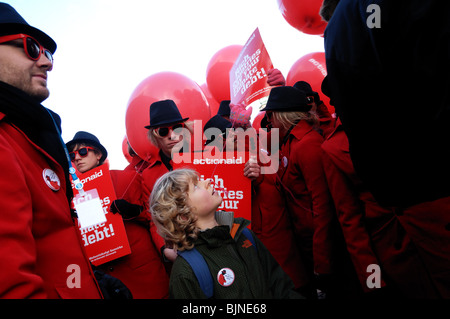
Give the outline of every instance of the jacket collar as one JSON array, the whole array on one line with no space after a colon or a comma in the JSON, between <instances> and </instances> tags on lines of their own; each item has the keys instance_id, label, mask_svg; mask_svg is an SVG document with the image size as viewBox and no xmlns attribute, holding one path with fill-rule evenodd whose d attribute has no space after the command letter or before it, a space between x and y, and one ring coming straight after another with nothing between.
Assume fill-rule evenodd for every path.
<instances>
[{"instance_id":1,"label":"jacket collar","mask_svg":"<svg viewBox=\"0 0 450 319\"><path fill-rule=\"evenodd\" d=\"M249 221L243 218L234 218L231 230L229 225L220 225L210 229L205 230L200 232L196 241L195 242L195 246L205 245L212 248L216 247L220 247L225 244L232 243L235 241L237 241L242 232L244 228L248 226L250 223Z\"/></svg>"},{"instance_id":2,"label":"jacket collar","mask_svg":"<svg viewBox=\"0 0 450 319\"><path fill-rule=\"evenodd\" d=\"M291 127L289 131L287 133L283 142L284 145L288 140L289 140L293 138L300 140L311 131L313 130L313 128L310 124L303 120L300 120L296 125Z\"/></svg>"}]
</instances>

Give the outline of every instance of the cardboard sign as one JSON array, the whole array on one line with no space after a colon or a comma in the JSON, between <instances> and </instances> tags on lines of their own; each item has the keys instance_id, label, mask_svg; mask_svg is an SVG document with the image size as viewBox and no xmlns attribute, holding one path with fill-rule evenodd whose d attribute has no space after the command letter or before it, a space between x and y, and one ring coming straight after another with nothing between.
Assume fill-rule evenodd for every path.
<instances>
[{"instance_id":1,"label":"cardboard sign","mask_svg":"<svg viewBox=\"0 0 450 319\"><path fill-rule=\"evenodd\" d=\"M232 152L227 154L226 152L217 154L212 158L198 157L193 159L192 163L174 163L173 169L184 168L190 168L196 170L200 175L200 180L205 180L210 178L215 186L216 191L220 194L223 199L222 203L218 210L232 211L235 217L242 217L251 221L251 180L243 175L244 167L249 154L244 152L236 153Z\"/></svg>"},{"instance_id":2,"label":"cardboard sign","mask_svg":"<svg viewBox=\"0 0 450 319\"><path fill-rule=\"evenodd\" d=\"M74 198L73 202L75 207L83 205L86 200L91 200L90 193L97 193L99 201L102 207L106 221L92 226L82 227L79 223L79 228L84 247L88 257L92 264L96 266L126 255L131 253L131 251L121 215L110 213L110 205L116 198L116 196L107 164L103 164L83 174L77 175L83 184L83 188L87 195L83 198L74 188L74 194L78 194ZM74 187L72 182L72 189ZM91 191L96 190L96 192Z\"/></svg>"},{"instance_id":3,"label":"cardboard sign","mask_svg":"<svg viewBox=\"0 0 450 319\"><path fill-rule=\"evenodd\" d=\"M267 83L267 71L274 67L263 42L258 27L250 37L244 46L230 71L230 91L231 103L236 104L241 104L247 106L259 100L261 100L257 108L257 112L264 107L267 101L271 88Z\"/></svg>"}]
</instances>

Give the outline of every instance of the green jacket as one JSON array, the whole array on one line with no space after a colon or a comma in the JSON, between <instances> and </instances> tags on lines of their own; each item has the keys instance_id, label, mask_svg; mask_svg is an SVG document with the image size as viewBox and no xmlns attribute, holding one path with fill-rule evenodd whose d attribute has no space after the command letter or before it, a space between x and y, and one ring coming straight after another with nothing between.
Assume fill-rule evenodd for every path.
<instances>
[{"instance_id":1,"label":"green jacket","mask_svg":"<svg viewBox=\"0 0 450 319\"><path fill-rule=\"evenodd\" d=\"M230 226L218 226L200 233L195 243L195 247L204 257L214 281L214 299L262 299L303 298L294 291L294 284L257 237L253 233L256 249L242 233L243 228L248 226L250 222L242 218L236 218L230 233ZM181 257L177 257L173 266L170 278L170 297L178 299L202 299L206 298L190 265Z\"/></svg>"}]
</instances>

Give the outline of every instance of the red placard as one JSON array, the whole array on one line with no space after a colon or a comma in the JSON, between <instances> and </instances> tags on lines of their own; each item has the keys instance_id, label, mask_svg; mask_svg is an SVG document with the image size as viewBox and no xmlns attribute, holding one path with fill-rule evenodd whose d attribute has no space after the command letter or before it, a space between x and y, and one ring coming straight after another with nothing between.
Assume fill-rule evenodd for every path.
<instances>
[{"instance_id":1,"label":"red placard","mask_svg":"<svg viewBox=\"0 0 450 319\"><path fill-rule=\"evenodd\" d=\"M116 195L107 164L103 164L83 174L78 174L79 179L83 184L83 189L86 191L96 189L100 198L107 222L88 227L79 229L86 253L91 263L96 266L126 255L131 253L131 251L122 218L120 214L114 214L110 212L110 205L116 199ZM72 187L76 195L74 198L74 204L80 200L80 196L74 188L73 182Z\"/></svg>"},{"instance_id":2,"label":"red placard","mask_svg":"<svg viewBox=\"0 0 450 319\"><path fill-rule=\"evenodd\" d=\"M258 28L257 27L244 46L230 71L230 89L231 103L236 104L241 104L247 106L256 101L263 98L268 97L271 88L267 83L267 71L274 67L263 42ZM265 103L260 104L265 105Z\"/></svg>"},{"instance_id":3,"label":"red placard","mask_svg":"<svg viewBox=\"0 0 450 319\"><path fill-rule=\"evenodd\" d=\"M248 157L248 152L225 152L223 153L217 153L212 157L204 157L209 153L203 153L204 156L197 156L189 163L174 160L173 169L186 168L190 168L196 170L200 175L200 179L206 179L210 178L215 186L216 191L218 191L223 199L222 203L218 210L232 211L235 217L242 217L251 221L251 180L243 175L244 167Z\"/></svg>"}]
</instances>

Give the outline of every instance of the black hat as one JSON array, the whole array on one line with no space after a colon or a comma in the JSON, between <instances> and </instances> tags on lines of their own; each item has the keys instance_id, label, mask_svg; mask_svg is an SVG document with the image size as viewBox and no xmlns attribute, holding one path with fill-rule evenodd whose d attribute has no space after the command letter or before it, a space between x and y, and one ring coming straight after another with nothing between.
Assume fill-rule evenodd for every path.
<instances>
[{"instance_id":1,"label":"black hat","mask_svg":"<svg viewBox=\"0 0 450 319\"><path fill-rule=\"evenodd\" d=\"M264 109L260 111L277 111L306 112L311 109L311 105L308 105L307 95L302 91L296 88L289 86L281 86L279 87L275 87L271 89L267 103Z\"/></svg>"},{"instance_id":2,"label":"black hat","mask_svg":"<svg viewBox=\"0 0 450 319\"><path fill-rule=\"evenodd\" d=\"M27 23L24 19L13 7L8 4L4 3L0 3L0 36L10 35L15 34L23 33L32 37L36 39L40 44L53 53L56 51L57 46L54 40L46 34L38 29L31 26Z\"/></svg>"},{"instance_id":3,"label":"black hat","mask_svg":"<svg viewBox=\"0 0 450 319\"><path fill-rule=\"evenodd\" d=\"M90 133L84 131L80 131L75 134L75 135L72 140L66 143L66 146L70 152L76 144L84 144L92 146L96 148L101 151L102 155L101 160L100 158L100 163L103 163L105 159L106 159L108 154L107 151L100 142L98 138L94 135Z\"/></svg>"},{"instance_id":4,"label":"black hat","mask_svg":"<svg viewBox=\"0 0 450 319\"><path fill-rule=\"evenodd\" d=\"M230 106L230 100L224 100L220 102L219 108L217 114L217 115L224 116L230 116L230 111L231 113Z\"/></svg>"},{"instance_id":5,"label":"black hat","mask_svg":"<svg viewBox=\"0 0 450 319\"><path fill-rule=\"evenodd\" d=\"M203 132L210 128L218 128L222 133L226 133L226 129L232 127L232 123L220 115L215 115L207 121L208 122L204 125ZM206 145L210 143L215 140L215 136L213 134L210 139L205 142L205 146Z\"/></svg>"},{"instance_id":6,"label":"black hat","mask_svg":"<svg viewBox=\"0 0 450 319\"><path fill-rule=\"evenodd\" d=\"M182 118L182 117L174 101L172 100L163 100L155 102L150 105L150 125L144 127L148 129L155 127L161 126L183 122L190 118Z\"/></svg>"},{"instance_id":7,"label":"black hat","mask_svg":"<svg viewBox=\"0 0 450 319\"><path fill-rule=\"evenodd\" d=\"M298 89L304 91L307 96L308 97L312 96L314 98L314 102L317 104L319 104L320 98L318 93L314 91L313 91L311 86L308 82L302 81L297 81L293 86L293 87Z\"/></svg>"},{"instance_id":8,"label":"black hat","mask_svg":"<svg viewBox=\"0 0 450 319\"><path fill-rule=\"evenodd\" d=\"M307 94L310 94L314 93L311 86L308 82L304 81L297 81L293 86L293 87L303 91Z\"/></svg>"}]
</instances>

